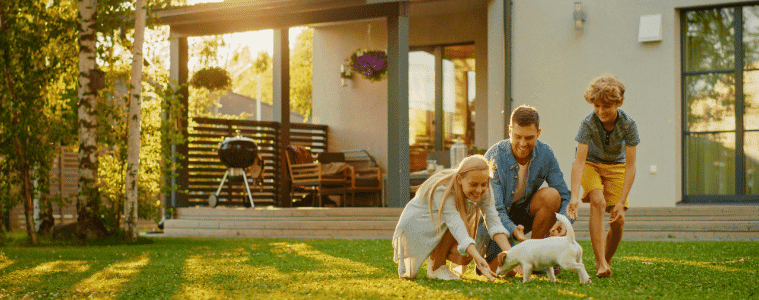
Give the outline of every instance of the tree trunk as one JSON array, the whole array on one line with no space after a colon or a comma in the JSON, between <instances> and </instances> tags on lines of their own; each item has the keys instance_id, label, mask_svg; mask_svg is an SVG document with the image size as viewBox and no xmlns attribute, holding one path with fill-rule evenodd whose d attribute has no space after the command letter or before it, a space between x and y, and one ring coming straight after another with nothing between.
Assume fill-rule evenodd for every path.
<instances>
[{"instance_id":1,"label":"tree trunk","mask_svg":"<svg viewBox=\"0 0 759 300\"><path fill-rule=\"evenodd\" d=\"M126 233L128 239L136 241L138 233L137 227L138 211L138 191L140 142L141 98L142 76L144 31L146 19L146 15L145 0L137 0L135 14L135 26L133 52L133 59L131 75L131 88L129 108L128 127L128 148L127 167L126 190L126 198L124 210Z\"/></svg>"},{"instance_id":2,"label":"tree trunk","mask_svg":"<svg viewBox=\"0 0 759 300\"><path fill-rule=\"evenodd\" d=\"M79 193L77 201L77 212L78 216L76 234L79 239L103 238L107 236L107 231L99 215L100 198L97 183L98 158L96 133L97 127L96 115L97 111L97 92L103 85L102 74L96 69L96 43L97 11L96 0L79 0L78 6L79 10L79 43L80 47L79 54L79 99L78 108L79 130Z\"/></svg>"}]
</instances>

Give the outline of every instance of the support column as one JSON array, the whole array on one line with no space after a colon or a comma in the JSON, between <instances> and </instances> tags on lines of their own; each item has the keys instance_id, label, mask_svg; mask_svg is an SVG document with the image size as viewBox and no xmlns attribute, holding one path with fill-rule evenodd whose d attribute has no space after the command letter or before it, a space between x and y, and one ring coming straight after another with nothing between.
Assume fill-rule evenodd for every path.
<instances>
[{"instance_id":1,"label":"support column","mask_svg":"<svg viewBox=\"0 0 759 300\"><path fill-rule=\"evenodd\" d=\"M410 196L409 185L409 94L408 81L409 72L408 67L409 33L408 2L397 2L387 18L388 45L388 78L387 82L388 94L388 186L388 207L404 207L408 201Z\"/></svg>"},{"instance_id":2,"label":"support column","mask_svg":"<svg viewBox=\"0 0 759 300\"><path fill-rule=\"evenodd\" d=\"M178 89L181 108L179 118L179 130L183 137L187 138L188 128L188 104L189 94L187 85L189 76L188 63L188 44L187 37L172 35L171 44L171 63L170 67L171 73L171 81L176 83L180 88ZM179 191L172 191L167 202L169 207L185 207L189 206L187 190L189 189L188 170L188 149L187 140L183 144L172 146L172 158L178 165L175 175L178 175L172 177L170 184L178 187Z\"/></svg>"},{"instance_id":3,"label":"support column","mask_svg":"<svg viewBox=\"0 0 759 300\"><path fill-rule=\"evenodd\" d=\"M279 142L280 163L279 172L279 197L278 206L283 207L292 207L292 201L290 194L290 181L285 179L287 178L286 149L290 144L290 101L289 48L289 28L274 29L273 77L273 120L280 123Z\"/></svg>"},{"instance_id":4,"label":"support column","mask_svg":"<svg viewBox=\"0 0 759 300\"><path fill-rule=\"evenodd\" d=\"M435 150L439 151L444 150L444 137L443 133L444 125L443 86L443 62L444 50L442 46L436 46L434 50L435 62L435 114Z\"/></svg>"},{"instance_id":5,"label":"support column","mask_svg":"<svg viewBox=\"0 0 759 300\"><path fill-rule=\"evenodd\" d=\"M510 68L510 49L507 34L510 30L510 18L510 0L494 0L488 2L487 31L487 61L488 67L487 72L488 108L486 112L489 126L487 138L489 146L508 138L508 129L511 106Z\"/></svg>"}]
</instances>

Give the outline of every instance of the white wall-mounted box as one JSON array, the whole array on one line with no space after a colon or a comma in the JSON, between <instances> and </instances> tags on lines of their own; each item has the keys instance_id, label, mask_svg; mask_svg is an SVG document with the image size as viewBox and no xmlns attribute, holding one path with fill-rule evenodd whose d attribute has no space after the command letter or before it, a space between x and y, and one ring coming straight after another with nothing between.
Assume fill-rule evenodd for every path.
<instances>
[{"instance_id":1,"label":"white wall-mounted box","mask_svg":"<svg viewBox=\"0 0 759 300\"><path fill-rule=\"evenodd\" d=\"M639 31L638 42L647 42L662 41L662 14L655 14L653 15L645 15L640 17Z\"/></svg>"}]
</instances>

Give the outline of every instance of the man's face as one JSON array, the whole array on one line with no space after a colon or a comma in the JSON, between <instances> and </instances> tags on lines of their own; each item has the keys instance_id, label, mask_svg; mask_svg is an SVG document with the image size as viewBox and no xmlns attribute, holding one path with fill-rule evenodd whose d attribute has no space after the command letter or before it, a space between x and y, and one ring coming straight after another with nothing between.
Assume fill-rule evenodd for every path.
<instances>
[{"instance_id":1,"label":"man's face","mask_svg":"<svg viewBox=\"0 0 759 300\"><path fill-rule=\"evenodd\" d=\"M541 131L535 124L524 127L517 124L513 124L509 126L509 134L511 142L511 148L515 158L518 160L529 158L539 136Z\"/></svg>"}]
</instances>

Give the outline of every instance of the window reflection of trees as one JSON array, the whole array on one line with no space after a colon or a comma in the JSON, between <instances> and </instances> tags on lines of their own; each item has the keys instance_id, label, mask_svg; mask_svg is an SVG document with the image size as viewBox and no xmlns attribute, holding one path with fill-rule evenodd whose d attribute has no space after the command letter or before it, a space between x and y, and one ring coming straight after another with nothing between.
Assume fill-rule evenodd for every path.
<instances>
[{"instance_id":1,"label":"window reflection of trees","mask_svg":"<svg viewBox=\"0 0 759 300\"><path fill-rule=\"evenodd\" d=\"M759 194L759 176L754 175L759 171L759 6L726 7L685 12L684 32L683 36L684 110L686 194L696 195L735 194L735 165L736 147L741 147L745 158L745 193L750 194ZM742 52L736 53L736 43L735 14L737 8L742 22L741 32ZM743 62L742 86L736 80L736 66ZM737 124L736 113L742 110L743 124ZM741 110L736 110L736 102L744 104ZM743 99L736 99L738 90L743 93ZM742 137L736 135L744 130Z\"/></svg>"}]
</instances>

